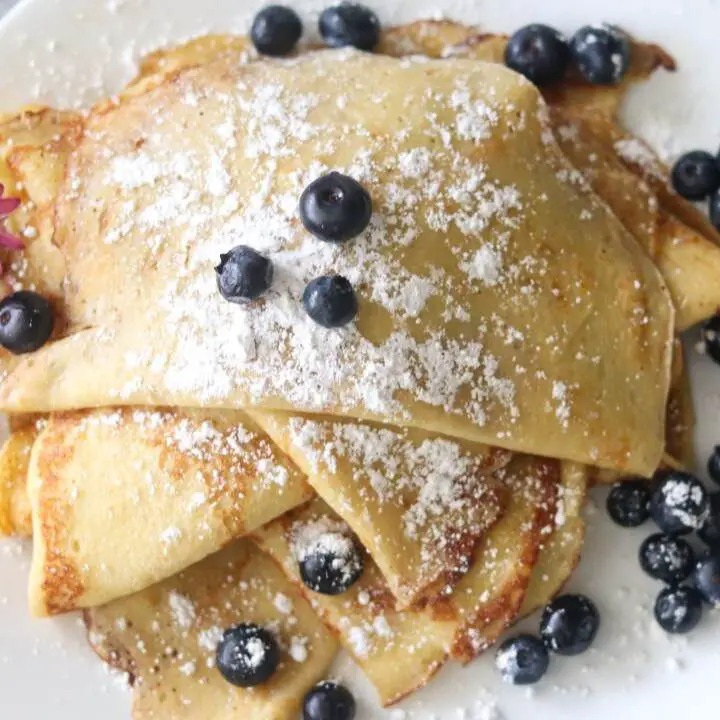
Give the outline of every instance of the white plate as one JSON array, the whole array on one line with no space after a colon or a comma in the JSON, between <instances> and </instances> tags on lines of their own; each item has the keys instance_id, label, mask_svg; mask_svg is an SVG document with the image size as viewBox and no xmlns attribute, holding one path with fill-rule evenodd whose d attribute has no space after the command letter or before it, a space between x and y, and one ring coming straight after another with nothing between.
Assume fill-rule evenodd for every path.
<instances>
[{"instance_id":1,"label":"white plate","mask_svg":"<svg viewBox=\"0 0 720 720\"><path fill-rule=\"evenodd\" d=\"M394 710L400 720L487 720L503 717L509 720L632 719L674 720L688 713L702 717L717 716L717 684L720 673L720 613L707 613L702 625L688 638L669 638L655 627L650 608L659 586L641 576L636 559L637 546L649 530L624 531L609 524L603 509L603 492L594 495L599 510L592 511L584 558L569 587L593 596L601 607L603 624L597 645L583 657L556 660L546 680L532 693L500 685L488 654L467 668L446 668L430 686ZM119 87L133 72L134 62L144 51L206 31L243 30L256 5L256 0L25 0L0 24L0 110L10 110L25 102L39 100L65 105L82 105ZM640 37L659 42L677 58L681 71L674 76L661 73L633 93L626 112L628 123L667 156L695 146L716 150L720 137L720 45L717 41L720 7L714 0L694 0L691 12L675 0L545 0L540 11L535 0L394 0L381 16L386 23L442 14L499 30L511 30L530 21L543 20L569 31L587 22L608 20L622 25ZM129 694L119 689L85 645L78 618L33 622L26 617L24 590L29 548L10 540L0 544L0 717L9 720L44 720L49 717L114 720L129 719ZM720 442L720 369L690 349L698 419L697 448L701 467L714 442ZM351 683L361 701L358 720L396 716L378 708L372 691L347 660L341 661L337 672ZM321 0L287 0L311 14L326 4Z\"/></svg>"}]
</instances>

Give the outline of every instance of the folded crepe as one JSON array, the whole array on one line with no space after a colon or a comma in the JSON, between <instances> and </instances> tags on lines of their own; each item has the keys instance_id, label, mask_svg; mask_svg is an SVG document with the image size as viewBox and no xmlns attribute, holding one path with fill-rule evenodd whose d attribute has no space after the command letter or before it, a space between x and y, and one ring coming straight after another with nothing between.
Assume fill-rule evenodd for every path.
<instances>
[{"instance_id":1,"label":"folded crepe","mask_svg":"<svg viewBox=\"0 0 720 720\"><path fill-rule=\"evenodd\" d=\"M66 262L68 335L19 360L0 387L0 404L11 411L48 410L114 403L263 408L326 413L416 427L515 449L648 473L657 465L663 446L659 412L666 399L673 310L661 278L624 227L566 163L548 131L544 106L534 86L502 67L470 61L419 62L328 50L287 63L256 62L243 66L222 61L182 72L168 83L91 114L59 195L55 238ZM307 236L297 219L296 200L309 181L330 167L356 174L374 197L375 211L369 232L340 248ZM216 290L213 267L219 253L244 242L268 253L275 263L277 282L264 300L241 309L223 300ZM355 283L362 305L356 326L332 333L313 325L297 301L306 281L329 271L344 273ZM343 144L327 143L327 132L343 128ZM601 368L594 360L612 350L614 362Z\"/></svg>"},{"instance_id":2,"label":"folded crepe","mask_svg":"<svg viewBox=\"0 0 720 720\"><path fill-rule=\"evenodd\" d=\"M319 499L274 521L254 534L260 546L277 560L290 579L297 585L375 686L384 706L393 703L425 684L451 656L468 661L491 644L516 617L522 606L541 545L552 532L560 473L559 463L520 456L495 473L509 491L509 506L503 517L486 535L476 552L470 569L456 585L440 598L423 606L402 610L396 609L392 594L374 562L368 559L362 576L347 593L334 597L314 593L303 585L299 575L296 543L309 533L323 533L342 525L342 519Z\"/></svg>"},{"instance_id":3,"label":"folded crepe","mask_svg":"<svg viewBox=\"0 0 720 720\"><path fill-rule=\"evenodd\" d=\"M104 409L78 414L52 416L35 440L29 462L28 493L32 511L34 544L29 587L30 610L38 616L98 605L142 589L180 571L312 497L304 477L251 420L240 412L173 410Z\"/></svg>"},{"instance_id":4,"label":"folded crepe","mask_svg":"<svg viewBox=\"0 0 720 720\"><path fill-rule=\"evenodd\" d=\"M250 414L255 420L306 475L309 483L318 494L353 530L378 566L400 609L445 592L466 573L478 542L499 518L506 507L506 489L495 473L511 460L508 452L475 444L439 437L414 429L391 428L266 412Z\"/></svg>"},{"instance_id":5,"label":"folded crepe","mask_svg":"<svg viewBox=\"0 0 720 720\"><path fill-rule=\"evenodd\" d=\"M324 679L337 650L337 644L307 603L284 577L273 561L248 542L240 541L168 580L129 597L85 612L85 620L91 645L100 656L113 666L129 673L133 686L133 718L232 720L244 718L255 720L290 720L296 717L305 694L317 682ZM279 668L265 684L252 688L241 688L230 685L215 668L215 650L224 630L243 622L255 623L272 630L281 649Z\"/></svg>"}]
</instances>

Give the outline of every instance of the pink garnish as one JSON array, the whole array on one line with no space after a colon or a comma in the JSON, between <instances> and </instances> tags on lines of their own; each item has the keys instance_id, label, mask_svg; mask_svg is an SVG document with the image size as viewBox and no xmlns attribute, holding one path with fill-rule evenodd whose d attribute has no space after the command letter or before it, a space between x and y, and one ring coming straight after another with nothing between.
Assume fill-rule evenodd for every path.
<instances>
[{"instance_id":1,"label":"pink garnish","mask_svg":"<svg viewBox=\"0 0 720 720\"><path fill-rule=\"evenodd\" d=\"M3 197L5 190L4 184L0 183L0 246L15 250L20 250L24 248L24 244L20 238L7 231L2 223L5 218L16 210L20 206L21 202L20 198L10 197L7 198Z\"/></svg>"}]
</instances>

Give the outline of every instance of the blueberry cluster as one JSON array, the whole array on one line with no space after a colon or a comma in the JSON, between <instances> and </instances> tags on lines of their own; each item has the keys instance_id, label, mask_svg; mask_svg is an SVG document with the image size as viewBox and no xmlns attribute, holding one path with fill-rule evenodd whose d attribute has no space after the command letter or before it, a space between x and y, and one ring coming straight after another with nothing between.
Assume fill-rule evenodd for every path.
<instances>
[{"instance_id":1,"label":"blueberry cluster","mask_svg":"<svg viewBox=\"0 0 720 720\"><path fill-rule=\"evenodd\" d=\"M230 684L244 688L258 686L269 680L275 673L280 662L280 650L276 639L272 632L254 623L244 623L227 629L219 641L216 651L216 665L220 673ZM318 684L306 694L303 705L303 720L353 720L356 713L356 705L353 695L342 685L326 681Z\"/></svg>"},{"instance_id":2,"label":"blueberry cluster","mask_svg":"<svg viewBox=\"0 0 720 720\"><path fill-rule=\"evenodd\" d=\"M607 499L607 509L610 516L616 523L624 527L638 527L651 517L661 531L646 538L639 548L639 565L649 576L666 584L655 601L654 615L659 625L668 633L686 633L696 627L702 616L703 602L720 606L720 492L709 494L703 484L691 474L680 471L658 471L652 481L637 479L617 483L611 490ZM708 461L708 470L712 479L720 485L720 446L717 446ZM707 547L698 555L686 537L694 531Z\"/></svg>"},{"instance_id":3,"label":"blueberry cluster","mask_svg":"<svg viewBox=\"0 0 720 720\"><path fill-rule=\"evenodd\" d=\"M299 216L306 230L322 241L338 244L346 242L363 232L369 224L372 213L372 201L367 191L354 179L336 172L331 172L312 182L302 193L299 203ZM247 246L240 245L221 255L220 263L215 267L219 292L227 301L241 303L256 300L270 288L275 274L271 260ZM327 275L313 279L305 288L302 299L305 310L310 318L323 327L338 328L350 323L358 313L358 301L352 284L342 275Z\"/></svg>"},{"instance_id":4,"label":"blueberry cluster","mask_svg":"<svg viewBox=\"0 0 720 720\"><path fill-rule=\"evenodd\" d=\"M539 636L528 634L522 634L509 638L499 646L496 655L496 665L504 681L516 685L526 685L538 682L545 674L549 666L551 652L559 655L572 656L585 652L595 639L600 625L600 616L596 606L587 596L576 594L565 594L556 598L545 607L541 619Z\"/></svg>"},{"instance_id":5,"label":"blueberry cluster","mask_svg":"<svg viewBox=\"0 0 720 720\"><path fill-rule=\"evenodd\" d=\"M505 52L505 64L539 86L549 86L562 81L571 65L589 83L599 85L613 85L620 82L630 66L631 45L628 36L620 29L611 25L585 26L578 30L569 40L553 27L536 23L521 28L509 39Z\"/></svg>"},{"instance_id":6,"label":"blueberry cluster","mask_svg":"<svg viewBox=\"0 0 720 720\"><path fill-rule=\"evenodd\" d=\"M373 50L378 43L380 34L380 25L377 15L364 5L348 2L343 2L325 9L320 15L318 25L320 34L327 45L334 48L350 46L367 51ZM254 19L250 34L252 42L259 53L270 56L285 56L293 51L302 34L302 23L297 13L291 8L280 5L270 5L261 10Z\"/></svg>"}]
</instances>

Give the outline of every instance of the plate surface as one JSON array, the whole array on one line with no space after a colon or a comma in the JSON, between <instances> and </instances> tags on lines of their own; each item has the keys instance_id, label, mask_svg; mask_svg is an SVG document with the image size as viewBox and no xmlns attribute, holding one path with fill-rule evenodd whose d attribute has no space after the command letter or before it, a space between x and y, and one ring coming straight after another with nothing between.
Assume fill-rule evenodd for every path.
<instances>
[{"instance_id":1,"label":"plate surface","mask_svg":"<svg viewBox=\"0 0 720 720\"><path fill-rule=\"evenodd\" d=\"M532 692L501 685L488 654L467 668L446 668L430 686L391 712L379 710L371 690L347 660L341 660L336 672L351 684L360 700L358 719L387 718L394 720L545 720L668 719L717 712L717 679L720 675L720 612L707 613L701 626L688 638L670 638L656 628L650 611L658 586L640 574L636 559L637 547L649 530L624 531L611 525L604 514L604 492L596 491L589 513L590 528L580 569L571 580L570 589L591 595L601 608L603 622L597 645L584 656L556 660L546 681ZM118 87L133 74L135 62L144 52L186 37L212 31L244 31L258 3L252 0L24 0L0 23L0 110L10 110L28 101L81 106ZM720 142L720 45L717 41L720 4L712 0L693 0L692 10L675 0L545 0L539 10L537 0L385 0L381 18L387 23L441 15L508 32L530 21L547 21L568 32L588 22L610 21L621 25L639 37L660 43L677 58L681 70L674 76L661 73L633 93L626 109L627 124L668 157L695 146L715 150ZM14 541L0 541L0 717L10 720L43 720L54 717L82 720L129 720L130 697L87 649L78 618L39 622L28 619L25 609L25 581L30 547ZM692 350L699 333L690 333L686 343L692 369L698 421L697 448L700 468L714 443L720 441L720 369ZM327 3L316 0L287 0L311 17Z\"/></svg>"}]
</instances>

